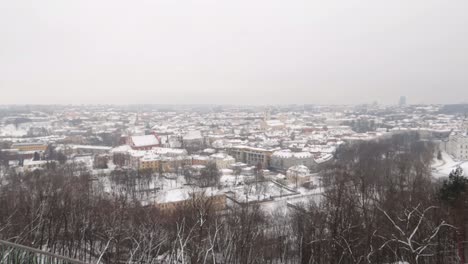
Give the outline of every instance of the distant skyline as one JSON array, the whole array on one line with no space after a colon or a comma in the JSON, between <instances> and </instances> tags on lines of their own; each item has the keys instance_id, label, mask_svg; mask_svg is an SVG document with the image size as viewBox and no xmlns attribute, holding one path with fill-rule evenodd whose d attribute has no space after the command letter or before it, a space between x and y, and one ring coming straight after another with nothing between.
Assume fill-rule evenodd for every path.
<instances>
[{"instance_id":1,"label":"distant skyline","mask_svg":"<svg viewBox=\"0 0 468 264\"><path fill-rule=\"evenodd\" d=\"M468 26L468 1L404 0L387 1L371 0L352 1L268 0L242 0L230 1L208 0L154 0L126 1L121 0L39 1L14 0L0 2L0 104L221 104L244 105L293 104L357 104L377 102L381 104L398 104L400 96L406 96L408 104L431 103L468 103Z\"/></svg>"}]
</instances>

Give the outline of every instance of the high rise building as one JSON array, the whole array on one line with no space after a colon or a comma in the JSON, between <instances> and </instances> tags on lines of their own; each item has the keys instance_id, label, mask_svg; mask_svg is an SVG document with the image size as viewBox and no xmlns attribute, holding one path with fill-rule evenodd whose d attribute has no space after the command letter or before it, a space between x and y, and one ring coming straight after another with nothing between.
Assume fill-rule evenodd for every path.
<instances>
[{"instance_id":1,"label":"high rise building","mask_svg":"<svg viewBox=\"0 0 468 264\"><path fill-rule=\"evenodd\" d=\"M401 96L399 100L399 106L406 106L406 97L405 96Z\"/></svg>"}]
</instances>

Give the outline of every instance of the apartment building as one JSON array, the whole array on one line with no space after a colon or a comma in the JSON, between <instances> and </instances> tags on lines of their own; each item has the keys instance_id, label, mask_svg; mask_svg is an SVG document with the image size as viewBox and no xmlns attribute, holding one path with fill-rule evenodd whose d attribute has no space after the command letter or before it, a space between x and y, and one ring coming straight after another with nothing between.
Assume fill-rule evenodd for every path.
<instances>
[{"instance_id":1,"label":"apartment building","mask_svg":"<svg viewBox=\"0 0 468 264\"><path fill-rule=\"evenodd\" d=\"M282 171L285 171L291 167L299 165L304 165L309 169L313 169L316 165L313 155L309 152L294 152L287 150L280 150L273 153L271 157L270 166L274 169Z\"/></svg>"},{"instance_id":2,"label":"apartment building","mask_svg":"<svg viewBox=\"0 0 468 264\"><path fill-rule=\"evenodd\" d=\"M242 162L247 164L256 166L260 163L264 169L270 167L270 158L274 151L266 149L247 146L237 146L229 149L229 154L238 162Z\"/></svg>"}]
</instances>

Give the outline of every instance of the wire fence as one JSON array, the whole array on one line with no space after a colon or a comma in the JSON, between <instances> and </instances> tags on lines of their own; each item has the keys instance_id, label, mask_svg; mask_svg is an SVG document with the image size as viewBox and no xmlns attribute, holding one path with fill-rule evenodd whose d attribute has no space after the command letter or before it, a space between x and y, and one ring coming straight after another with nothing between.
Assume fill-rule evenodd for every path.
<instances>
[{"instance_id":1,"label":"wire fence","mask_svg":"<svg viewBox=\"0 0 468 264\"><path fill-rule=\"evenodd\" d=\"M83 262L44 251L17 244L1 240L0 241L0 263L11 264L86 264Z\"/></svg>"}]
</instances>

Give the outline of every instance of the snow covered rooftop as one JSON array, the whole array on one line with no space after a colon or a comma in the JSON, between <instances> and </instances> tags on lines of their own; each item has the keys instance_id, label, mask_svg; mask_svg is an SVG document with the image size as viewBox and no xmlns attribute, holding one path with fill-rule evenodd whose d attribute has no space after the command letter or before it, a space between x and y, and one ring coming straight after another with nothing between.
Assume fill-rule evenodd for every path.
<instances>
[{"instance_id":1,"label":"snow covered rooftop","mask_svg":"<svg viewBox=\"0 0 468 264\"><path fill-rule=\"evenodd\" d=\"M196 130L190 130L192 131L188 131L183 137L184 140L190 140L201 139L203 138L200 131Z\"/></svg>"},{"instance_id":2,"label":"snow covered rooftop","mask_svg":"<svg viewBox=\"0 0 468 264\"><path fill-rule=\"evenodd\" d=\"M277 151L272 154L273 157L284 158L297 158L301 159L312 158L312 154L308 152L292 152L288 150L279 150L281 151Z\"/></svg>"},{"instance_id":3,"label":"snow covered rooftop","mask_svg":"<svg viewBox=\"0 0 468 264\"><path fill-rule=\"evenodd\" d=\"M162 191L158 193L156 199L157 203L166 203L182 201L186 200L191 199L192 195L194 194L199 195L203 193L206 197L222 194L222 191L216 190L218 189L206 188L194 188L196 189L188 188L176 188L178 189L173 189Z\"/></svg>"},{"instance_id":4,"label":"snow covered rooftop","mask_svg":"<svg viewBox=\"0 0 468 264\"><path fill-rule=\"evenodd\" d=\"M217 154L213 154L209 157L216 160L234 160L234 158L224 153L215 153Z\"/></svg>"},{"instance_id":5,"label":"snow covered rooftop","mask_svg":"<svg viewBox=\"0 0 468 264\"><path fill-rule=\"evenodd\" d=\"M165 155L163 154L182 155L186 155L187 153L188 152L184 149L166 148L159 147L155 147L150 151L156 154Z\"/></svg>"},{"instance_id":6,"label":"snow covered rooftop","mask_svg":"<svg viewBox=\"0 0 468 264\"><path fill-rule=\"evenodd\" d=\"M135 147L139 147L154 146L159 144L159 140L153 135L145 135L143 136L132 136L131 139Z\"/></svg>"},{"instance_id":7,"label":"snow covered rooftop","mask_svg":"<svg viewBox=\"0 0 468 264\"><path fill-rule=\"evenodd\" d=\"M111 147L105 146L86 145L71 145L70 147L73 149L82 149L97 150L108 151L112 149Z\"/></svg>"},{"instance_id":8,"label":"snow covered rooftop","mask_svg":"<svg viewBox=\"0 0 468 264\"><path fill-rule=\"evenodd\" d=\"M326 154L322 155L319 157L315 159L315 162L319 164L322 163L323 163L332 159L333 157L333 155L331 154Z\"/></svg>"},{"instance_id":9,"label":"snow covered rooftop","mask_svg":"<svg viewBox=\"0 0 468 264\"><path fill-rule=\"evenodd\" d=\"M309 174L310 172L310 171L306 166L302 165L295 165L297 166L290 167L287 172L290 173L292 172L296 173L305 174Z\"/></svg>"},{"instance_id":10,"label":"snow covered rooftop","mask_svg":"<svg viewBox=\"0 0 468 264\"><path fill-rule=\"evenodd\" d=\"M132 150L130 146L126 145L122 145L117 147L116 147L111 150L112 153L124 153L128 152Z\"/></svg>"},{"instance_id":11,"label":"snow covered rooftop","mask_svg":"<svg viewBox=\"0 0 468 264\"><path fill-rule=\"evenodd\" d=\"M267 120L266 123L266 125L274 127L277 126L282 126L285 124L279 120Z\"/></svg>"}]
</instances>

